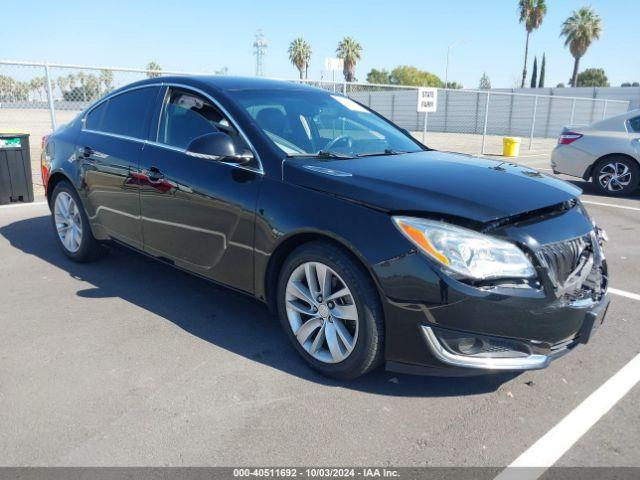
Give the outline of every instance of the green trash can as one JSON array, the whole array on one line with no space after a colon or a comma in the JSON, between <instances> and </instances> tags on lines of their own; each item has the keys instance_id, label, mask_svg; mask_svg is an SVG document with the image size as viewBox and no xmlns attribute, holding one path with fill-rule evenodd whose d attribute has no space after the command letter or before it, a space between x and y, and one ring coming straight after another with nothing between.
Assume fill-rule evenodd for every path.
<instances>
[{"instance_id":1,"label":"green trash can","mask_svg":"<svg viewBox=\"0 0 640 480\"><path fill-rule=\"evenodd\" d=\"M0 132L0 204L5 204L13 202L33 202L34 198L33 191L31 163L29 145L29 135L25 133L6 133Z\"/></svg>"}]
</instances>

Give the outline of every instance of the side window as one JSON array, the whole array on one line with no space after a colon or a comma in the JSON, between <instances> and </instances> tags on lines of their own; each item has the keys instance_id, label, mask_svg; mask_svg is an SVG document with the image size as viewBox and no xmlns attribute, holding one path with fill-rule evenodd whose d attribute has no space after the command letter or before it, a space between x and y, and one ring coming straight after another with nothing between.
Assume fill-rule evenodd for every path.
<instances>
[{"instance_id":1,"label":"side window","mask_svg":"<svg viewBox=\"0 0 640 480\"><path fill-rule=\"evenodd\" d=\"M87 129L142 139L146 138L145 125L148 111L157 89L152 87L136 89L113 97L101 104L90 112L87 116L85 125Z\"/></svg>"},{"instance_id":2,"label":"side window","mask_svg":"<svg viewBox=\"0 0 640 480\"><path fill-rule=\"evenodd\" d=\"M193 139L206 134L219 131L228 134L233 140L237 150L249 149L237 131L219 109L208 100L199 94L178 88L170 88L161 117L158 132L158 142L179 148L186 149Z\"/></svg>"},{"instance_id":3,"label":"side window","mask_svg":"<svg viewBox=\"0 0 640 480\"><path fill-rule=\"evenodd\" d=\"M640 116L636 117L629 120L629 125L632 131L636 133L640 133Z\"/></svg>"},{"instance_id":4,"label":"side window","mask_svg":"<svg viewBox=\"0 0 640 480\"><path fill-rule=\"evenodd\" d=\"M85 128L92 130L99 131L101 127L103 118L109 101L105 101L95 108L87 115L85 123Z\"/></svg>"}]
</instances>

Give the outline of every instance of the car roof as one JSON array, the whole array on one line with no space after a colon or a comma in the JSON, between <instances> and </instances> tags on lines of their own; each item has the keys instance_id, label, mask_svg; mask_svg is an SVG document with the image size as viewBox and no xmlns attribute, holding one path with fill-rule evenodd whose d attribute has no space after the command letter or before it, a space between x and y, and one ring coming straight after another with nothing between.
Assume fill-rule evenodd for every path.
<instances>
[{"instance_id":1,"label":"car roof","mask_svg":"<svg viewBox=\"0 0 640 480\"><path fill-rule=\"evenodd\" d=\"M217 91L223 92L249 90L281 90L304 91L326 91L315 87L291 81L278 80L258 77L225 76L203 75L186 75L184 76L162 76L138 81L121 88L120 90L152 83L179 83L196 87L210 87Z\"/></svg>"}]
</instances>

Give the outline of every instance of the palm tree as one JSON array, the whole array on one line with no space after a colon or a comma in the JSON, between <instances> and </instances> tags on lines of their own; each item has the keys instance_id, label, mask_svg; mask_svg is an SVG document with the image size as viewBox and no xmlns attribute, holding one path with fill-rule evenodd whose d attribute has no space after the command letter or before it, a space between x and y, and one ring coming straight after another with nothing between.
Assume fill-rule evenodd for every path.
<instances>
[{"instance_id":1,"label":"palm tree","mask_svg":"<svg viewBox=\"0 0 640 480\"><path fill-rule=\"evenodd\" d=\"M355 70L356 64L361 58L362 48L360 44L350 37L345 37L339 44L336 53L338 57L344 61L343 72L345 81L350 82L354 81L355 77Z\"/></svg>"},{"instance_id":2,"label":"palm tree","mask_svg":"<svg viewBox=\"0 0 640 480\"><path fill-rule=\"evenodd\" d=\"M527 63L530 33L539 28L547 11L545 0L519 0L520 23L524 23L527 32L526 39L524 63L522 75L521 88L524 88L527 74Z\"/></svg>"},{"instance_id":3,"label":"palm tree","mask_svg":"<svg viewBox=\"0 0 640 480\"><path fill-rule=\"evenodd\" d=\"M100 71L99 78L99 83L104 86L104 93L110 92L113 88L114 76L113 71L105 69Z\"/></svg>"},{"instance_id":4,"label":"palm tree","mask_svg":"<svg viewBox=\"0 0 640 480\"><path fill-rule=\"evenodd\" d=\"M155 78L160 76L162 68L161 67L158 63L154 61L150 61L146 66L147 73L146 74L148 78Z\"/></svg>"},{"instance_id":5,"label":"palm tree","mask_svg":"<svg viewBox=\"0 0 640 480\"><path fill-rule=\"evenodd\" d=\"M308 74L308 68L311 55L311 46L301 37L294 39L291 43L288 50L290 62L294 64L299 71L299 75L300 79L307 78Z\"/></svg>"},{"instance_id":6,"label":"palm tree","mask_svg":"<svg viewBox=\"0 0 640 480\"><path fill-rule=\"evenodd\" d=\"M584 7L576 11L573 11L571 16L563 23L562 27L561 36L566 36L565 46L569 46L570 51L575 60L571 83L572 88L576 86L580 60L587 50L593 41L599 39L602 29L602 22L600 16L590 7Z\"/></svg>"}]
</instances>

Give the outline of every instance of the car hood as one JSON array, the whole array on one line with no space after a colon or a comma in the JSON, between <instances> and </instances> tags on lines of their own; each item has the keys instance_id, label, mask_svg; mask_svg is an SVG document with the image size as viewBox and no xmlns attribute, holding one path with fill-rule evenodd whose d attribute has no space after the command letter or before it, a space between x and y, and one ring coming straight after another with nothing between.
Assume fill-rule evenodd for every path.
<instances>
[{"instance_id":1,"label":"car hood","mask_svg":"<svg viewBox=\"0 0 640 480\"><path fill-rule=\"evenodd\" d=\"M466 218L483 223L565 202L580 195L581 190L573 185L527 167L513 163L435 151L426 151L407 154L346 159L288 158L283 163L283 180L308 188L324 192L390 212L414 212L435 213Z\"/></svg>"}]
</instances>

